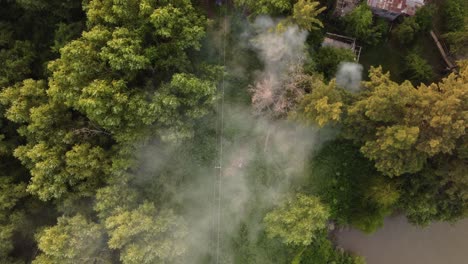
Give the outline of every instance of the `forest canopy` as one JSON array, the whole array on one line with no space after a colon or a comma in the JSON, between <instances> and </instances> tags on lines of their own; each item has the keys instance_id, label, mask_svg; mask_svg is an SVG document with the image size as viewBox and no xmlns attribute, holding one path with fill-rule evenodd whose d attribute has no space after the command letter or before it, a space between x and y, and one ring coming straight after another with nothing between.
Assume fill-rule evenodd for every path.
<instances>
[{"instance_id":1,"label":"forest canopy","mask_svg":"<svg viewBox=\"0 0 468 264\"><path fill-rule=\"evenodd\" d=\"M333 25L342 25L342 32L368 45L379 45L388 30L387 22L376 18L367 5L361 4L337 23L332 23L330 6L315 0L233 1L147 0L118 1L114 0L17 0L0 2L0 240L0 263L69 264L84 263L320 263L363 264L364 258L336 248L332 237L337 227L352 227L370 233L381 227L385 217L395 213L404 214L413 224L426 225L434 221L456 221L468 216L468 140L465 133L468 123L468 61L461 59L454 70L433 82L437 77L428 63L416 53L406 57L405 73L409 80L397 81L379 65L370 66L363 81L355 52L348 49L321 46L324 34ZM444 6L445 24L452 29L444 34L454 52L462 52L464 17L450 16L461 2L450 0ZM405 20L393 32L402 44L413 42L406 33L429 29L433 9L425 9L413 18Z\"/></svg>"}]
</instances>

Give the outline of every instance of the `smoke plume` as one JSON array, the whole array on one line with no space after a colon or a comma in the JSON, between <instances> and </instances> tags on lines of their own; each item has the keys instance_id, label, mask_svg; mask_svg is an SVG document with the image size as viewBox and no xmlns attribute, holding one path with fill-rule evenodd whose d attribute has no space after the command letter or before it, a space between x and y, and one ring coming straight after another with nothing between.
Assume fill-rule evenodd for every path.
<instances>
[{"instance_id":1,"label":"smoke plume","mask_svg":"<svg viewBox=\"0 0 468 264\"><path fill-rule=\"evenodd\" d=\"M322 140L314 127L305 127L289 121L280 120L255 109L257 101L253 100L253 107L235 103L224 105L224 126L220 142L219 130L211 131L208 127L214 125L221 112L217 113L200 125L202 131L197 132L193 141L176 147L163 147L159 144L151 144L142 151L144 174L153 176L142 179L141 184L155 189L156 196L161 197L165 204L181 208L178 212L188 223L188 235L185 242L186 254L181 263L207 263L207 256L215 256L218 231L220 238L221 263L234 263L237 248L232 243L232 239L236 236L241 225L246 226L250 240L254 243L263 229L262 222L265 212L270 209L304 179L304 167L312 152ZM256 83L253 87L263 86L264 90L254 89L252 97L258 99L257 106L263 104L268 111L287 111L289 100L297 100L304 92L294 90L296 86L291 84L290 72L297 72L306 58L305 45L307 34L296 26L290 26L280 32L276 31L277 21L267 17L260 17L251 25L245 26L237 36L241 41L228 48L236 53L227 65L226 94L247 94L247 84L243 86L238 83ZM254 74L253 79L242 79L252 61L245 49L253 50L262 63L262 67ZM223 148L222 160L218 162L220 143ZM292 94L294 98L284 97ZM261 97L258 92L264 93Z\"/></svg>"},{"instance_id":2,"label":"smoke plume","mask_svg":"<svg viewBox=\"0 0 468 264\"><path fill-rule=\"evenodd\" d=\"M360 88L360 84L362 79L363 66L357 63L349 62L343 62L339 65L336 77L336 81L337 85L348 90L352 92L358 92Z\"/></svg>"}]
</instances>

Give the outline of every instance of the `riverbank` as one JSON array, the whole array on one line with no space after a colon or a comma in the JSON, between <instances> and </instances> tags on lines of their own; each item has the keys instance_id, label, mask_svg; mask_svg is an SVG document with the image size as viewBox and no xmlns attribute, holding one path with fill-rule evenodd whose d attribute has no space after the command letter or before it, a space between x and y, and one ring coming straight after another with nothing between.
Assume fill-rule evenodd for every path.
<instances>
[{"instance_id":1,"label":"riverbank","mask_svg":"<svg viewBox=\"0 0 468 264\"><path fill-rule=\"evenodd\" d=\"M453 224L447 223L435 223L423 228L412 225L402 216L388 217L384 222L384 226L373 234L368 235L357 230L351 229L340 230L335 233L338 246L365 257L368 264L458 264L465 263L468 258L468 218Z\"/></svg>"}]
</instances>

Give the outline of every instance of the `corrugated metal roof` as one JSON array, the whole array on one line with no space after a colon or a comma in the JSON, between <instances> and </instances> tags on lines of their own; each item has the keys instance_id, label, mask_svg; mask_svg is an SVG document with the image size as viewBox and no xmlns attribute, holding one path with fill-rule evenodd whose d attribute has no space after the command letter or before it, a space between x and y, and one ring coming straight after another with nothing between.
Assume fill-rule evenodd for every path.
<instances>
[{"instance_id":1,"label":"corrugated metal roof","mask_svg":"<svg viewBox=\"0 0 468 264\"><path fill-rule=\"evenodd\" d=\"M424 5L424 0L367 0L367 4L371 7L387 10L394 13L404 13L410 15L414 15L417 9L422 6Z\"/></svg>"}]
</instances>

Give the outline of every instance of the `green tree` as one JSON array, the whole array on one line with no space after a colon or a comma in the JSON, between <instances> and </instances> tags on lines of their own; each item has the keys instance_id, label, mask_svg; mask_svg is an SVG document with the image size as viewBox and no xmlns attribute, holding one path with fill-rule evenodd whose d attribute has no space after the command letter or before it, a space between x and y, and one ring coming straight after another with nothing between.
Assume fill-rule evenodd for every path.
<instances>
[{"instance_id":1,"label":"green tree","mask_svg":"<svg viewBox=\"0 0 468 264\"><path fill-rule=\"evenodd\" d=\"M389 21L383 18L379 17L374 17L374 29L373 38L374 43L378 43L380 41L384 40L384 38L388 33L390 28L390 24Z\"/></svg>"},{"instance_id":2,"label":"green tree","mask_svg":"<svg viewBox=\"0 0 468 264\"><path fill-rule=\"evenodd\" d=\"M0 49L0 61L4 62L0 70L0 87L11 85L27 77L31 72L31 65L35 56L33 52L33 48L32 44L28 41L14 41L8 48L4 48Z\"/></svg>"},{"instance_id":3,"label":"green tree","mask_svg":"<svg viewBox=\"0 0 468 264\"><path fill-rule=\"evenodd\" d=\"M302 195L304 194L298 194L294 197L288 199L277 208L267 214L264 219L267 234L272 238L278 237L286 244L290 245L305 246L311 244L319 232L326 229L329 213L327 207L321 203L317 197Z\"/></svg>"},{"instance_id":4,"label":"green tree","mask_svg":"<svg viewBox=\"0 0 468 264\"><path fill-rule=\"evenodd\" d=\"M2 3L2 14L0 14L0 31L2 36L0 42L0 59L8 63L0 71L0 86L11 85L26 78L45 78L47 74L44 69L46 62L52 58L51 45L54 39L54 31L57 24L72 24L84 18L80 0L69 0L65 2L58 0L45 1L43 0L19 0ZM8 75L9 82L5 83L5 75Z\"/></svg>"},{"instance_id":5,"label":"green tree","mask_svg":"<svg viewBox=\"0 0 468 264\"><path fill-rule=\"evenodd\" d=\"M412 43L416 35L421 29L420 25L419 25L414 17L406 17L403 22L394 29L393 32L400 43L406 45Z\"/></svg>"},{"instance_id":6,"label":"green tree","mask_svg":"<svg viewBox=\"0 0 468 264\"><path fill-rule=\"evenodd\" d=\"M115 215L108 217L105 222L105 226L109 234L109 239L108 244L111 249L120 249L120 259L124 264L149 263L160 263L173 262L185 252L184 241L186 234L186 227L182 220L169 210L157 210L152 203L145 202L136 209L129 211L117 211Z\"/></svg>"},{"instance_id":7,"label":"green tree","mask_svg":"<svg viewBox=\"0 0 468 264\"><path fill-rule=\"evenodd\" d=\"M408 218L412 223L420 225L427 225L434 221L455 221L464 218L468 213L468 194L467 189L468 183L466 176L468 172L465 164L467 159L457 159L447 162L446 157L443 157L434 164L428 167L418 174L414 175L405 176L402 184L403 188L401 197L398 205L403 208Z\"/></svg>"},{"instance_id":8,"label":"green tree","mask_svg":"<svg viewBox=\"0 0 468 264\"><path fill-rule=\"evenodd\" d=\"M82 37L69 43L61 49L61 57L50 64L50 69L53 73L50 83L49 95L56 101L63 102L67 106L78 110L103 129L107 131L119 142L132 141L155 130L153 125L166 122L172 118L180 119L177 114L183 115L191 111L201 111L205 113L214 101L215 85L205 80L201 80L186 74L171 76L178 71L184 71L190 68L187 52L200 47L200 40L205 32L206 20L198 14L188 1L179 1L171 4L166 2L157 3L144 1L116 3L102 0L90 2L85 8L87 13L89 30L83 32ZM183 77L191 80L177 83L185 91L178 96L186 95L189 97L179 100L185 103L182 107L204 106L206 110L185 108L180 109L172 98L162 92L165 83L178 81ZM176 131L176 126L172 128L175 134L187 135L190 128L179 124L180 131ZM170 102L174 111L170 112L165 109ZM197 103L187 103L193 98ZM198 91L203 93L195 96ZM201 90L201 85L206 88Z\"/></svg>"},{"instance_id":9,"label":"green tree","mask_svg":"<svg viewBox=\"0 0 468 264\"><path fill-rule=\"evenodd\" d=\"M468 5L466 1L460 0L446 0L441 6L442 8L443 28L445 32L442 36L446 39L449 44L450 49L452 53L456 54L458 58L465 58L468 53L468 12Z\"/></svg>"},{"instance_id":10,"label":"green tree","mask_svg":"<svg viewBox=\"0 0 468 264\"><path fill-rule=\"evenodd\" d=\"M462 57L467 54L468 54L468 18L466 18L464 29L460 31L456 31L447 33L442 36L447 40L450 48L450 51L456 54L459 54L461 58Z\"/></svg>"},{"instance_id":11,"label":"green tree","mask_svg":"<svg viewBox=\"0 0 468 264\"><path fill-rule=\"evenodd\" d=\"M132 142L148 135L158 133L168 139L173 139L190 136L193 120L206 114L214 103L216 90L214 76L220 72L207 66L197 68L198 74L203 80L185 72L193 67L188 58L188 53L199 48L206 21L187 1L157 3L144 1L115 3L111 1L91 1L84 6L88 16L88 30L79 38L71 41L60 49L60 58L50 63L49 68L52 74L48 88L44 81L26 80L8 88L0 94L0 101L6 108L5 116L12 122L19 124L18 133L25 138L27 143L16 148L14 155L30 170L32 178L27 190L45 200L66 198L69 194L78 197L91 197L109 175L109 147L116 142ZM3 133L2 151L8 152L10 134Z\"/></svg>"},{"instance_id":12,"label":"green tree","mask_svg":"<svg viewBox=\"0 0 468 264\"><path fill-rule=\"evenodd\" d=\"M55 28L54 37L54 43L52 47L51 48L55 53L59 53L61 48L63 47L69 42L79 37L84 28L84 23L81 21L77 22L71 23L68 24L63 22L58 24L56 30Z\"/></svg>"},{"instance_id":13,"label":"green tree","mask_svg":"<svg viewBox=\"0 0 468 264\"><path fill-rule=\"evenodd\" d=\"M355 55L353 51L349 49L329 47L323 47L319 49L319 50L316 56L317 66L316 66L318 71L323 73L326 79L331 79L335 76L338 69L338 65L342 62L353 62L355 59Z\"/></svg>"},{"instance_id":14,"label":"green tree","mask_svg":"<svg viewBox=\"0 0 468 264\"><path fill-rule=\"evenodd\" d=\"M427 31L431 30L433 22L433 18L435 11L435 6L434 6L430 4L427 4L422 7L418 8L415 14L414 18L420 29L420 31Z\"/></svg>"},{"instance_id":15,"label":"green tree","mask_svg":"<svg viewBox=\"0 0 468 264\"><path fill-rule=\"evenodd\" d=\"M377 40L375 34L375 30L373 26L373 17L372 12L367 4L363 3L365 4L361 4L348 14L344 17L344 21L347 34L367 43L375 43Z\"/></svg>"},{"instance_id":16,"label":"green tree","mask_svg":"<svg viewBox=\"0 0 468 264\"><path fill-rule=\"evenodd\" d=\"M28 191L36 195L42 200L47 200L61 198L72 190L76 194L83 196L89 196L93 195L96 189L103 181L106 177L106 168L109 162L104 151L99 147L93 147L89 144L75 145L72 149L68 151L61 146L51 146L43 141L33 146L28 145L19 147L15 150L15 156L19 158L28 169L29 167L32 177L31 182L28 187Z\"/></svg>"},{"instance_id":17,"label":"green tree","mask_svg":"<svg viewBox=\"0 0 468 264\"><path fill-rule=\"evenodd\" d=\"M234 4L239 7L243 7L246 8L255 15L267 14L270 15L279 14L291 10L292 6L291 0L276 0L270 1L272 0L234 0Z\"/></svg>"},{"instance_id":18,"label":"green tree","mask_svg":"<svg viewBox=\"0 0 468 264\"><path fill-rule=\"evenodd\" d=\"M162 133L163 138L170 140L175 140L178 138L184 138L193 136L192 131L193 120L199 119L207 114L214 103L216 98L216 88L214 82L210 80L204 80L190 74L175 74L169 83L163 85L154 95L155 111L158 122L164 129Z\"/></svg>"},{"instance_id":19,"label":"green tree","mask_svg":"<svg viewBox=\"0 0 468 264\"><path fill-rule=\"evenodd\" d=\"M11 121L21 124L25 123L30 122L30 112L31 108L36 107L40 105L47 100L46 89L46 83L42 80L36 81L31 79L27 79L23 81L18 83L13 86L6 88L0 92L0 103L4 105L8 106L5 113L5 117Z\"/></svg>"},{"instance_id":20,"label":"green tree","mask_svg":"<svg viewBox=\"0 0 468 264\"><path fill-rule=\"evenodd\" d=\"M317 8L321 4L317 1L309 0L299 0L294 4L292 18L293 22L301 28L310 31L318 29L323 27L323 23L316 17L327 8L325 7Z\"/></svg>"},{"instance_id":21,"label":"green tree","mask_svg":"<svg viewBox=\"0 0 468 264\"><path fill-rule=\"evenodd\" d=\"M448 32L458 31L464 29L464 23L466 16L467 12L467 3L462 0L448 0L443 3L442 8L442 12L444 21L445 29Z\"/></svg>"},{"instance_id":22,"label":"green tree","mask_svg":"<svg viewBox=\"0 0 468 264\"><path fill-rule=\"evenodd\" d=\"M404 73L407 77L413 84L417 85L421 83L427 83L434 78L434 74L432 68L428 63L428 62L415 53L411 53L406 56L405 62L406 68Z\"/></svg>"},{"instance_id":23,"label":"green tree","mask_svg":"<svg viewBox=\"0 0 468 264\"><path fill-rule=\"evenodd\" d=\"M221 75L221 68L198 64L193 55L201 46L208 20L187 0L167 1L121 1L105 0L83 1L83 8L87 16L86 27L80 0L60 1L23 0L3 3L0 12L0 58L5 65L0 71L0 150L2 157L0 168L8 177L0 177L0 263L14 263L10 253L34 252L34 240L22 233L34 233L44 222L48 224L55 219L54 209L65 213L55 226L45 228L36 234L40 253L33 263L111 263L110 248L119 253L124 263L139 263L170 262L185 252L182 246L185 229L181 219L168 210L157 210L149 202L139 206L142 200L140 193L129 187L137 169L133 167L135 160L135 142L145 141L147 135L175 139L191 136L195 120L209 113L216 98L216 78ZM96 197L95 212L104 226L88 220L95 214L89 210ZM29 193L34 195L19 201ZM38 220L32 224L29 218ZM47 63L49 72L43 68Z\"/></svg>"},{"instance_id":24,"label":"green tree","mask_svg":"<svg viewBox=\"0 0 468 264\"><path fill-rule=\"evenodd\" d=\"M102 226L98 224L91 222L81 215L77 215L73 217L60 217L56 226L46 228L37 235L38 246L42 253L35 258L32 263L36 264L83 263L111 263L110 252L105 247L105 239Z\"/></svg>"},{"instance_id":25,"label":"green tree","mask_svg":"<svg viewBox=\"0 0 468 264\"><path fill-rule=\"evenodd\" d=\"M389 80L389 75L382 75L380 68L371 70L370 76L372 80L365 85L371 90L348 108L346 126L350 131L349 135L360 135L356 139L364 143L363 153L376 162L376 166L379 170L388 175L401 175L405 173L414 173L421 170L429 157L444 153L451 153L455 148L455 142L465 134L463 110L466 106L466 93L461 91L466 88L466 67L464 67L459 76L453 74L439 83L428 86L422 85L416 89L408 82L397 84Z\"/></svg>"},{"instance_id":26,"label":"green tree","mask_svg":"<svg viewBox=\"0 0 468 264\"><path fill-rule=\"evenodd\" d=\"M350 254L349 252L344 252L338 249L335 249L335 247L328 237L328 232L322 231L317 237L311 245L310 245L301 252L301 259L296 263L301 264L326 264L330 263L341 264L365 264L364 258ZM291 264L295 264L294 262Z\"/></svg>"},{"instance_id":27,"label":"green tree","mask_svg":"<svg viewBox=\"0 0 468 264\"><path fill-rule=\"evenodd\" d=\"M322 127L328 123L333 122L341 121L341 115L343 112L343 99L342 92L336 86L334 80L327 85L320 81L315 83L317 87L313 87L312 92L304 96L300 102L297 110L291 114L291 118L298 120L300 120L305 123L315 123Z\"/></svg>"},{"instance_id":28,"label":"green tree","mask_svg":"<svg viewBox=\"0 0 468 264\"><path fill-rule=\"evenodd\" d=\"M414 150L420 132L419 127L396 125L394 126L388 126L384 128L378 128L376 132L376 139L371 141L367 141L362 148L362 152L369 158L376 161L376 167L381 171L390 175L400 175L404 173L415 173L422 169L428 156L421 154Z\"/></svg>"},{"instance_id":29,"label":"green tree","mask_svg":"<svg viewBox=\"0 0 468 264\"><path fill-rule=\"evenodd\" d=\"M134 189L128 187L128 180L120 179L120 184L111 184L98 190L96 196L96 202L94 206L94 209L97 213L100 219L104 220L111 216L116 212L123 211L127 211L137 207L139 199L138 192Z\"/></svg>"},{"instance_id":30,"label":"green tree","mask_svg":"<svg viewBox=\"0 0 468 264\"><path fill-rule=\"evenodd\" d=\"M374 161L377 169L388 176L397 176L407 173L415 173L422 170L428 159L440 154L449 154L455 152L457 143L465 136L466 122L465 112L467 99L464 91L467 86L466 76L468 67L462 62L459 75L452 74L439 83L428 86L421 84L417 89L408 81L399 84L391 81L388 73L384 74L380 68L371 68L369 75L370 81L364 83L365 91L355 97L342 92L343 99L337 100L340 104L330 109L337 109L332 118L316 119L324 115L329 116L330 107L319 107L321 101L329 102L329 93L319 94L314 101L306 102L313 96L305 96L303 104L308 107L300 107L298 115L313 113L304 119L324 125L328 122L340 120L341 114L346 117L342 119L345 137L355 140L358 144L362 144L361 150L366 157Z\"/></svg>"},{"instance_id":31,"label":"green tree","mask_svg":"<svg viewBox=\"0 0 468 264\"><path fill-rule=\"evenodd\" d=\"M395 182L382 175L375 169L374 164L364 157L359 148L350 141L342 140L336 140L325 144L321 150L315 154L311 163L308 167L309 179L310 184L306 187L309 192L316 194L330 207L330 218L339 225L350 225L370 234L383 225L383 221L386 216L392 213L396 206L399 196L399 191Z\"/></svg>"}]
</instances>

